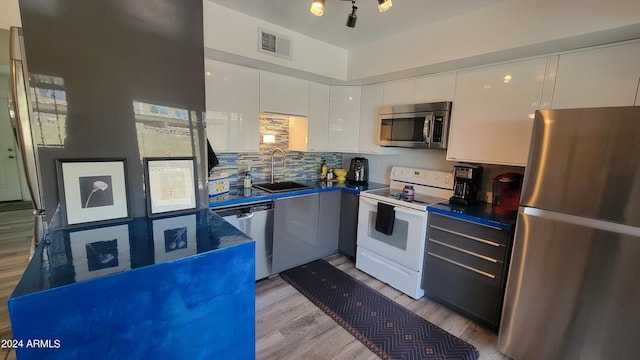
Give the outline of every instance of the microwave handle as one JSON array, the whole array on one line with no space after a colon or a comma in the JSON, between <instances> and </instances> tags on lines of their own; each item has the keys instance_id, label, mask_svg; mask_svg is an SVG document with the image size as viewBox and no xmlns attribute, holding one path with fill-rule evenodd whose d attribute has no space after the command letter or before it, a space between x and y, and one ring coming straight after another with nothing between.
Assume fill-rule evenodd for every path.
<instances>
[{"instance_id":1,"label":"microwave handle","mask_svg":"<svg viewBox=\"0 0 640 360\"><path fill-rule=\"evenodd\" d=\"M423 130L423 135L424 141L426 144L430 144L431 140L431 134L432 114L430 113L425 115L425 118Z\"/></svg>"}]
</instances>

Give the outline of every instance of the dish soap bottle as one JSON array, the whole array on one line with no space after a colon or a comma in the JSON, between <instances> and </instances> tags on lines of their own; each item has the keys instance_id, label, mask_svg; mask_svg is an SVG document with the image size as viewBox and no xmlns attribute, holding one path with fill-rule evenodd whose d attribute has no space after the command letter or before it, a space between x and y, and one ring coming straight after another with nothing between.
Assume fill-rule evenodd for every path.
<instances>
[{"instance_id":1,"label":"dish soap bottle","mask_svg":"<svg viewBox=\"0 0 640 360\"><path fill-rule=\"evenodd\" d=\"M252 186L251 169L250 165L247 169L244 179L244 188L251 188Z\"/></svg>"},{"instance_id":2,"label":"dish soap bottle","mask_svg":"<svg viewBox=\"0 0 640 360\"><path fill-rule=\"evenodd\" d=\"M321 179L324 180L327 178L328 169L326 163L326 162L323 158L321 166Z\"/></svg>"}]
</instances>

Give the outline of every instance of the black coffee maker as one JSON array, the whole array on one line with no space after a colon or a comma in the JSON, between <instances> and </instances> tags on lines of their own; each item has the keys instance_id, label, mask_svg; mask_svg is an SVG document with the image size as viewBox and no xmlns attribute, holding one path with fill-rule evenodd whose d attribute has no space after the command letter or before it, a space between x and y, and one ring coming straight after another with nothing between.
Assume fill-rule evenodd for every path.
<instances>
[{"instance_id":1,"label":"black coffee maker","mask_svg":"<svg viewBox=\"0 0 640 360\"><path fill-rule=\"evenodd\" d=\"M351 159L349 169L347 175L347 180L352 183L361 183L363 184L368 182L369 169L368 166L368 159L361 157L355 157Z\"/></svg>"},{"instance_id":2,"label":"black coffee maker","mask_svg":"<svg viewBox=\"0 0 640 360\"><path fill-rule=\"evenodd\" d=\"M450 202L454 204L467 205L476 203L478 200L481 184L482 176L482 166L467 164L459 164L454 166L454 195L450 198Z\"/></svg>"}]
</instances>

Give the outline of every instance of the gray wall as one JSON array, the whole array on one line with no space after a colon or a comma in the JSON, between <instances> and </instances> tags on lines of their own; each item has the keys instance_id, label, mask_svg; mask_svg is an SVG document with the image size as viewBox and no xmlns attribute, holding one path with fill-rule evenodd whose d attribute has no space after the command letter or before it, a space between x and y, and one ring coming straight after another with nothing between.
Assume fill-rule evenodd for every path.
<instances>
[{"instance_id":1,"label":"gray wall","mask_svg":"<svg viewBox=\"0 0 640 360\"><path fill-rule=\"evenodd\" d=\"M39 84L44 88L50 87L65 93L66 109L59 108L58 119L60 144L52 144L44 138L37 139L41 172L41 180L48 220L59 203L55 161L61 158L127 158L128 196L132 217L146 216L143 157L176 156L195 156L198 162L198 197L201 209L208 207L208 197L206 184L205 139L203 116L205 110L204 89L204 63L202 17L202 1L196 0L137 0L133 2L125 0L65 1L20 0L20 5L29 70L30 74L40 74L56 80L56 84ZM187 110L191 115L189 121L174 126L187 133L188 151L167 151L160 148L154 149L142 144L140 128L158 119L144 119L134 112L134 101ZM172 125L157 120L154 125L171 131ZM147 136L145 143L163 142L166 137L151 138Z\"/></svg>"}]
</instances>

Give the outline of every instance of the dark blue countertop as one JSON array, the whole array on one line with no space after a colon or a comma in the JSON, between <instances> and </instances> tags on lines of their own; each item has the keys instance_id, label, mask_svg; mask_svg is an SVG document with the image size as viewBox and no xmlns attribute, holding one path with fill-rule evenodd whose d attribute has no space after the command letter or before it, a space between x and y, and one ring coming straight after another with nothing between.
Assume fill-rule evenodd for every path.
<instances>
[{"instance_id":1,"label":"dark blue countertop","mask_svg":"<svg viewBox=\"0 0 640 360\"><path fill-rule=\"evenodd\" d=\"M296 180L294 181L314 188L277 193L270 193L253 187L246 189L243 187L231 187L230 192L209 197L209 207L214 208L266 200L270 200L279 198L330 191L347 191L358 195L360 191L371 190L389 187L389 185L371 182L364 184L353 184L346 182L325 182L313 180L314 181L300 181Z\"/></svg>"},{"instance_id":2,"label":"dark blue countertop","mask_svg":"<svg viewBox=\"0 0 640 360\"><path fill-rule=\"evenodd\" d=\"M254 241L243 233L209 210L205 209L195 212L160 218L136 218L129 221L101 226L67 229L56 228L55 214L45 239L38 246L23 276L10 297L16 297L106 276L113 276L128 270L151 266Z\"/></svg>"},{"instance_id":3,"label":"dark blue countertop","mask_svg":"<svg viewBox=\"0 0 640 360\"><path fill-rule=\"evenodd\" d=\"M482 225L498 228L502 230L510 230L515 226L516 218L516 214L510 215L505 215L497 214L492 211L492 205L487 203L479 203L472 205L461 205L453 204L446 202L448 203L442 203L429 205L426 210L436 213L457 218Z\"/></svg>"}]
</instances>

